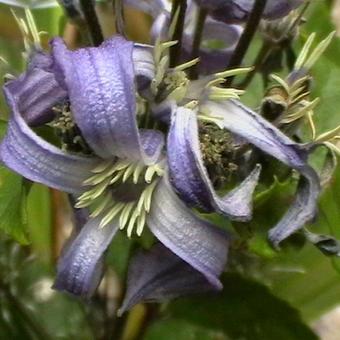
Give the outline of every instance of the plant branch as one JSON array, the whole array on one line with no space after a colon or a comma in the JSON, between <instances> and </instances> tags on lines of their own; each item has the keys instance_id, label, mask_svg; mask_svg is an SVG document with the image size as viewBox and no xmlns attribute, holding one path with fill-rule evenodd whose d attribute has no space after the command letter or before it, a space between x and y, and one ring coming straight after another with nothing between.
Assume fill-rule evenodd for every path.
<instances>
[{"instance_id":1,"label":"plant branch","mask_svg":"<svg viewBox=\"0 0 340 340\"><path fill-rule=\"evenodd\" d=\"M94 46L99 46L103 41L104 40L103 35L94 6L92 0L80 0L80 5L86 21L91 38L92 42Z\"/></svg>"},{"instance_id":2,"label":"plant branch","mask_svg":"<svg viewBox=\"0 0 340 340\"><path fill-rule=\"evenodd\" d=\"M176 66L179 60L181 51L184 25L186 9L187 8L187 4L186 0L174 0L173 2L171 16L171 24L176 20L175 27L171 40L177 41L177 44L171 47L170 52L170 67Z\"/></svg>"},{"instance_id":3,"label":"plant branch","mask_svg":"<svg viewBox=\"0 0 340 340\"><path fill-rule=\"evenodd\" d=\"M196 23L195 31L190 60L192 60L198 57L199 57L199 50L201 43L202 35L206 18L207 16L207 10L201 7L200 7ZM189 72L190 79L197 79L198 77L198 64L197 64L193 66L192 66Z\"/></svg>"},{"instance_id":4,"label":"plant branch","mask_svg":"<svg viewBox=\"0 0 340 340\"><path fill-rule=\"evenodd\" d=\"M124 8L123 1L121 0L113 0L113 5L115 17L115 24L116 32L121 35L126 36L124 28L125 26Z\"/></svg>"},{"instance_id":5,"label":"plant branch","mask_svg":"<svg viewBox=\"0 0 340 340\"><path fill-rule=\"evenodd\" d=\"M264 11L267 0L256 0L248 19L247 23L238 43L233 53L228 66L229 69L235 68L240 66L246 53L253 38L260 22L262 15ZM225 86L230 87L233 81L234 77L230 77L226 79Z\"/></svg>"}]
</instances>

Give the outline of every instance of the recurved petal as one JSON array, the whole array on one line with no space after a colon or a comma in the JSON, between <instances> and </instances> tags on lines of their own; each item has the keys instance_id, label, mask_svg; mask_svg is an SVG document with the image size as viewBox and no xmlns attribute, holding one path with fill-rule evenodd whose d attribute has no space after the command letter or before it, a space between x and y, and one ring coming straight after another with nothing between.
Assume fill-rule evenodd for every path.
<instances>
[{"instance_id":1,"label":"recurved petal","mask_svg":"<svg viewBox=\"0 0 340 340\"><path fill-rule=\"evenodd\" d=\"M205 276L212 286L219 290L222 286L218 278L226 265L229 241L229 237L225 232L214 225L196 216L179 198L173 190L165 175L158 184L153 195L152 203L150 212L147 218L147 224L158 240L175 254Z\"/></svg>"},{"instance_id":2,"label":"recurved petal","mask_svg":"<svg viewBox=\"0 0 340 340\"><path fill-rule=\"evenodd\" d=\"M97 48L84 48L74 51L69 51L61 39L54 39L52 43L54 60L56 64L56 72L60 72L59 79L67 88L75 120L84 137L96 154L104 158L115 156L132 160L144 160L146 164L152 161L145 153L142 147L136 119L136 101L135 72L133 62L133 52L134 44L118 35L107 40Z\"/></svg>"},{"instance_id":3,"label":"recurved petal","mask_svg":"<svg viewBox=\"0 0 340 340\"><path fill-rule=\"evenodd\" d=\"M103 267L103 256L113 237L117 231L119 226L116 220L103 228L99 228L101 218L99 218L89 220L81 230L78 235L71 244L67 245L67 248L61 256L58 262L57 275L53 288L62 291L86 298L90 298L101 280Z\"/></svg>"},{"instance_id":4,"label":"recurved petal","mask_svg":"<svg viewBox=\"0 0 340 340\"><path fill-rule=\"evenodd\" d=\"M210 111L214 115L218 115L222 117L225 128L237 135L243 138L265 152L276 158L285 164L297 170L303 176L300 180L294 201L289 209L278 224L270 231L270 239L276 245L310 221L315 217L317 210L317 201L320 191L320 187L319 178L315 171L307 164L308 153L308 149L302 147L298 144L294 142L266 120L237 101L230 100L225 102L210 102L206 104L205 109Z\"/></svg>"},{"instance_id":5,"label":"recurved petal","mask_svg":"<svg viewBox=\"0 0 340 340\"><path fill-rule=\"evenodd\" d=\"M29 64L26 72L20 75L17 79L9 81L5 84L5 88L10 91L17 101L19 110L26 121L30 125L38 125L43 124L53 119L54 113L52 109L54 105L66 98L67 94L59 85L50 69L51 63L50 57L42 52L37 51L35 54Z\"/></svg>"},{"instance_id":6,"label":"recurved petal","mask_svg":"<svg viewBox=\"0 0 340 340\"><path fill-rule=\"evenodd\" d=\"M301 177L299 181L298 186L294 200L287 212L274 228L269 231L269 240L276 246L282 241L301 228L306 224L312 222L317 213L317 202L320 191L319 177L312 168L306 166L303 170L299 170L304 177Z\"/></svg>"},{"instance_id":7,"label":"recurved petal","mask_svg":"<svg viewBox=\"0 0 340 340\"><path fill-rule=\"evenodd\" d=\"M95 158L90 158L67 154L44 140L33 132L28 126L20 114L18 107L17 100L8 89L5 89L5 93L8 104L12 111L12 116L8 124L8 129L0 147L0 156L1 160L6 166L29 179L66 192L77 194L85 190L81 183L91 174L90 170L97 164L98 160Z\"/></svg>"},{"instance_id":8,"label":"recurved petal","mask_svg":"<svg viewBox=\"0 0 340 340\"><path fill-rule=\"evenodd\" d=\"M120 315L138 303L143 302L162 302L166 300L190 294L200 293L214 289L204 276L161 244L157 243L149 250L140 251L133 257L129 266L127 281L127 289L124 300L119 311Z\"/></svg>"},{"instance_id":9,"label":"recurved petal","mask_svg":"<svg viewBox=\"0 0 340 340\"><path fill-rule=\"evenodd\" d=\"M200 148L196 113L189 109L181 107L174 112L167 145L169 173L171 182L182 199L186 202L192 205L196 205L209 212L214 211L218 211L233 219L243 221L251 219L252 210L252 194L257 184L260 172L260 166L257 166L251 174L235 189L223 197L219 197L215 191L210 180L202 159Z\"/></svg>"}]
</instances>

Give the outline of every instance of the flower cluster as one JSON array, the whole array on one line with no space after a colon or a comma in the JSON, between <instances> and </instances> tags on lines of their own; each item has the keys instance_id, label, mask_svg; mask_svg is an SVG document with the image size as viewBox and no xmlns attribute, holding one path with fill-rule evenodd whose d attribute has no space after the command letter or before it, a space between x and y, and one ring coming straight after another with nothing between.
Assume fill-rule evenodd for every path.
<instances>
[{"instance_id":1,"label":"flower cluster","mask_svg":"<svg viewBox=\"0 0 340 340\"><path fill-rule=\"evenodd\" d=\"M158 242L148 251L141 251L132 261L129 272L127 293L121 311L125 310L142 300L160 300L195 291L223 288L219 278L226 265L228 249L231 239L229 233L201 217L199 213L218 213L230 220L245 222L252 219L252 197L259 180L262 166L259 151L275 158L299 174L299 182L294 200L284 216L269 232L269 238L275 246L315 218L320 185L317 173L307 162L309 153L319 144L326 142L336 148L330 141L336 137L337 130L314 138L311 144L299 144L290 138L286 128L306 119L310 122L315 102L308 100L306 86L309 69L328 44L329 39L308 56L311 42L307 43L293 70L286 80L276 77L277 85L289 98L288 103L271 122L262 115L241 104L239 97L244 91L223 87L225 78L248 72L249 68L224 69L243 29L241 25L248 17L254 1L203 1L189 2L183 34L182 62L170 67L170 50L177 42L171 40L171 5L166 1L130 1L126 4L145 10L155 18L152 29L153 45L143 45L132 42L118 35L108 39L99 46L69 50L60 37L51 40L51 52L47 53L36 47L31 55L26 72L4 85L4 91L11 113L8 129L0 148L1 161L8 167L28 179L68 193L73 197L75 210L85 214L86 223L78 228L59 259L55 289L90 298L98 285L103 274L104 253L117 232L125 229L128 237L140 236L147 227ZM228 46L220 49L200 48L199 58L187 61L193 38L191 19L200 6L205 6L209 14L202 36L203 40L220 39ZM275 19L284 16L303 1L268 1L264 13L265 18ZM35 132L33 128L46 124L59 132L60 145L52 145ZM187 70L199 63L199 76L197 80L189 79Z\"/></svg>"}]
</instances>

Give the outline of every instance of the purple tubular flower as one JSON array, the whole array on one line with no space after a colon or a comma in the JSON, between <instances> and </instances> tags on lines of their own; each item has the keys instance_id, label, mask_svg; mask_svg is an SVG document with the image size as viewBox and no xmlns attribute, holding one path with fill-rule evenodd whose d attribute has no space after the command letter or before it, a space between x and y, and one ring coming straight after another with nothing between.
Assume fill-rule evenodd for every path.
<instances>
[{"instance_id":1,"label":"purple tubular flower","mask_svg":"<svg viewBox=\"0 0 340 340\"><path fill-rule=\"evenodd\" d=\"M203 6L209 10L212 17L217 20L227 23L241 23L246 22L256 0L213 0L209 1L201 0L195 0L199 6ZM268 0L264 11L263 18L265 19L272 20L280 18L286 16L289 12L293 10L302 4L305 0Z\"/></svg>"},{"instance_id":2,"label":"purple tubular flower","mask_svg":"<svg viewBox=\"0 0 340 340\"><path fill-rule=\"evenodd\" d=\"M156 301L163 301L185 295L210 291L212 287L205 277L188 264L175 255L160 243L153 246L149 251L139 251L132 259L130 264L128 273L127 290L123 303L119 311L120 315L141 301L149 302Z\"/></svg>"},{"instance_id":3,"label":"purple tubular flower","mask_svg":"<svg viewBox=\"0 0 340 340\"><path fill-rule=\"evenodd\" d=\"M28 125L20 102L28 101L24 92L19 96L11 86L5 86L5 94L12 113L7 133L0 147L0 157L5 165L29 179L75 195L79 203L82 196L92 198L94 187L97 196L101 193L96 186L89 189L93 175L97 176L96 169L106 169L108 163L110 171L121 162L153 169L163 157L163 135L160 131L138 129L136 117L136 83L138 75L143 75L147 78L153 72L148 62L142 61L141 53L143 49L134 54L134 45L121 37L113 37L97 48L85 48L70 52L59 38L52 41L53 76L67 95L75 121L83 137L94 152L91 156L83 156L64 152L40 138ZM143 191L149 202L145 201L146 220L152 232L167 248L180 258L175 261L188 263L183 273L196 271L205 287L209 285L214 289L219 289L221 285L218 278L224 267L226 261L229 238L223 231L193 214L172 190L165 176L153 182L137 183L135 193L140 200L143 195L136 189L143 187L154 190L152 197ZM115 233L121 225L124 215L110 219L103 226L103 218L108 216L102 210L99 214L90 216L84 226L77 229L71 240L65 247L58 264L57 277L54 288L87 298L92 295L100 280L103 268L103 255ZM134 186L122 180L118 187L111 188L112 177L107 178L104 171L105 197L112 198L113 204L125 204L122 197L115 196L115 192L127 192ZM165 296L176 295L176 285L172 285L163 291ZM192 283L192 274L187 277ZM110 211L117 208L111 205ZM194 269L188 271L188 265ZM151 53L146 49L145 53Z\"/></svg>"},{"instance_id":4,"label":"purple tubular flower","mask_svg":"<svg viewBox=\"0 0 340 340\"><path fill-rule=\"evenodd\" d=\"M173 115L172 122L168 138L168 159L170 179L172 184L176 189L182 199L190 204L197 206L208 212L217 211L235 220L246 221L251 218L252 204L252 194L257 184L260 172L260 166L257 166L253 172L235 189L223 197L217 195L209 178L207 171L204 166L200 150L197 119L195 112L189 109L183 108L178 108Z\"/></svg>"}]
</instances>

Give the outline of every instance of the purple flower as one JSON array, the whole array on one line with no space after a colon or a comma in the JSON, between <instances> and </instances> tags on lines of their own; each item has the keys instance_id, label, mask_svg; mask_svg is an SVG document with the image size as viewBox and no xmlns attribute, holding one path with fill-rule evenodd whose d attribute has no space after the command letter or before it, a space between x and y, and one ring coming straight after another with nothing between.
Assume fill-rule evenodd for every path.
<instances>
[{"instance_id":1,"label":"purple flower","mask_svg":"<svg viewBox=\"0 0 340 340\"><path fill-rule=\"evenodd\" d=\"M127 294L122 311L141 300L162 299L178 296L191 290L222 289L219 277L225 266L230 238L225 231L198 216L190 207L196 207L206 212L217 212L237 221L250 221L252 213L252 196L259 178L261 167L257 164L252 171L240 175L242 182L227 194L219 195L215 190L204 163L199 138L198 123L201 119L212 122L231 133L233 138L249 143L299 172L301 176L295 200L283 218L270 232L270 239L277 244L311 220L315 214L319 185L318 176L307 163L308 151L304 146L295 143L263 118L236 101L226 100L231 90L217 87L226 74L215 74L189 83L181 67L172 69L165 67L167 43L159 43L152 52L151 47L138 45L117 36L106 41L99 47L69 51L60 39L53 39L51 55L38 54L33 60L26 73L15 80L6 84L4 89L8 104L12 111L7 133L0 147L1 161L10 168L29 179L72 194L76 199L75 207L90 210L87 221L65 248L59 261L55 288L90 298L102 278L104 252L119 229L126 229L129 237L134 230L139 236L146 225L162 245L157 244L147 253L142 253L133 260L129 273ZM62 109L58 124L67 130L69 125L79 129L72 142L80 141L88 153L65 151L51 145L36 134L30 126L50 121L61 102L70 102L70 108ZM160 108L168 114L169 130L164 144L164 134L156 129L141 129L139 123L147 112L154 118ZM165 101L159 104L156 99L163 95L165 90Z\"/></svg>"},{"instance_id":2,"label":"purple flower","mask_svg":"<svg viewBox=\"0 0 340 340\"><path fill-rule=\"evenodd\" d=\"M29 127L30 115L29 98L39 92L46 81L32 81L32 64L24 75L5 85L4 89L8 104L12 111L7 133L0 147L1 160L8 167L29 179L72 194L77 198L76 207L90 209L90 217L65 248L59 261L55 288L86 297L92 296L102 276L104 253L119 228L126 228L130 236L134 228L140 236L145 223L164 246L175 254L171 256L176 263L193 269L181 271L188 274L188 280L197 275L199 282L204 282L203 286L218 289L222 288L218 277L225 267L229 236L217 227L194 214L178 197L168 182L163 145L163 134L155 130L139 129L137 123L136 82L140 76L146 80L152 69L147 61L149 53L148 48L136 46L120 37L113 37L97 48L85 48L70 52L59 38L53 40L51 57L47 56L47 72L44 64L37 63L34 74L48 72L49 80L64 95L50 98L51 107L66 94L71 106L72 116L81 133L77 138L83 138L93 152L89 155L77 154L61 150L42 139ZM169 293L163 291L163 298L183 293L182 287L174 283ZM51 118L44 104L41 113L44 122ZM38 108L47 100L46 96L35 99L34 104ZM28 83L30 84L29 91L24 91Z\"/></svg>"},{"instance_id":3,"label":"purple flower","mask_svg":"<svg viewBox=\"0 0 340 340\"><path fill-rule=\"evenodd\" d=\"M204 0L195 0L198 5L203 6L209 10L212 17L217 20L227 23L241 23L246 22L256 0L212 0L208 1ZM264 11L263 18L265 19L272 20L280 18L286 16L289 12L293 10L302 4L305 0L268 0Z\"/></svg>"}]
</instances>

